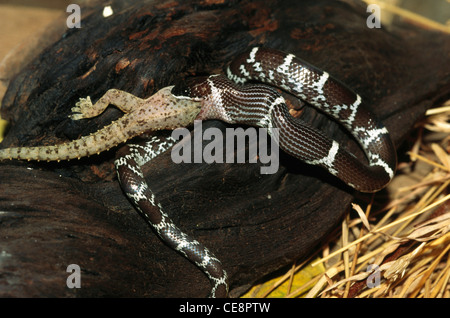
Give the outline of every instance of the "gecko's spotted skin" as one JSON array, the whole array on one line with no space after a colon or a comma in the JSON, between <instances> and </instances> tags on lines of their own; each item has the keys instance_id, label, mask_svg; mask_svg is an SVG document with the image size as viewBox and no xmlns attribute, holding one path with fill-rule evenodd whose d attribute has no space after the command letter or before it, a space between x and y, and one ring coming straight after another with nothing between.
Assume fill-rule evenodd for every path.
<instances>
[{"instance_id":1,"label":"gecko's spotted skin","mask_svg":"<svg viewBox=\"0 0 450 318\"><path fill-rule=\"evenodd\" d=\"M194 78L181 86L164 88L147 100L143 100L122 91L110 90L92 106L89 98L81 100L73 110L72 119L77 120L100 115L109 104L117 105L126 114L119 120L93 134L65 144L52 146L0 149L0 159L51 160L63 160L88 156L100 152L150 130L171 129L189 125L196 119L219 119L226 122L266 127L270 133L275 127L279 132L279 146L286 152L309 164L321 166L357 190L365 192L378 191L390 182L396 170L396 152L387 130L365 107L361 97L324 72L290 54L271 49L255 47L247 52L238 55L230 65L227 71L228 78L221 75ZM210 297L224 297L228 291L227 275L218 259L204 246L181 231L170 219L147 184L140 167L176 143L171 137L155 137L146 143L126 145L119 151L115 164L122 189L136 208L144 217L163 241L197 265L209 277L212 287ZM361 162L337 142L300 120L290 116L284 99L272 86L276 86L297 96L334 118L350 131L366 153L368 163ZM249 80L258 81L265 84L247 84Z\"/></svg>"}]
</instances>

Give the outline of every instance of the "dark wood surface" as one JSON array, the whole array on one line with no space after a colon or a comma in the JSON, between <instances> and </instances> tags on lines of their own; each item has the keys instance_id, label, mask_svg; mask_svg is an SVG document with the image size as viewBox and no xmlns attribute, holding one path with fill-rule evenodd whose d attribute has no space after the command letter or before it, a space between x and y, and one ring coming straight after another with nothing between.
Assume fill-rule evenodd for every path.
<instances>
[{"instance_id":1,"label":"dark wood surface","mask_svg":"<svg viewBox=\"0 0 450 318\"><path fill-rule=\"evenodd\" d=\"M158 89L190 76L223 72L223 68L236 54L253 45L261 44L294 53L337 77L358 92L389 129L397 145L401 145L411 132L415 123L430 105L450 95L449 55L450 43L448 36L402 24L376 29L367 28L365 7L358 1L263 1L113 1L114 15L106 19L101 16L102 7L83 8L82 28L70 30L38 56L11 82L2 103L2 117L11 121L11 128L1 147L52 144L74 139L92 132L120 116L118 109L111 108L98 118L74 122L67 117L78 98L90 95L94 101L110 88L119 88L142 97L149 96ZM114 149L99 156L61 163L7 162L0 163L0 237L1 255L0 296L51 297L203 297L209 293L209 282L198 269L159 240L123 195L113 169ZM310 167L281 153L281 167L274 175L260 175L258 164L174 164L168 151L144 167L149 184L175 222L184 230L206 244L222 261L230 276L231 296L237 296L263 276L311 253L344 215L353 197L351 190L322 170ZM338 125L306 105L299 105L300 116L356 151L358 147ZM81 266L81 289L66 288L67 267L70 263ZM203 123L203 129L213 126L223 130L228 126L216 120Z\"/></svg>"}]
</instances>

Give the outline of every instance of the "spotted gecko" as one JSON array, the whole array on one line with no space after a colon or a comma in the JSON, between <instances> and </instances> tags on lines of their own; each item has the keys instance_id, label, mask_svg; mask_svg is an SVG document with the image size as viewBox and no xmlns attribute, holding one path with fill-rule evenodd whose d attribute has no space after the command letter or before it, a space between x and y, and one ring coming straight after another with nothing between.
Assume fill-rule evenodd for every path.
<instances>
[{"instance_id":1,"label":"spotted gecko","mask_svg":"<svg viewBox=\"0 0 450 318\"><path fill-rule=\"evenodd\" d=\"M185 127L192 123L199 112L201 107L201 101L193 100L175 96L172 92L173 85L160 90L155 94L146 99L142 99L124 91L113 89L108 90L96 103L92 104L90 97L80 99L72 109L72 113L69 117L74 120L78 120L96 117L105 111L109 105L114 105L125 113L122 117L94 133L75 140L57 145L29 147L19 147L0 149L0 160L12 159L46 161L54 161L67 160L85 157L103 152L128 140L151 130L174 129L178 127Z\"/></svg>"}]
</instances>

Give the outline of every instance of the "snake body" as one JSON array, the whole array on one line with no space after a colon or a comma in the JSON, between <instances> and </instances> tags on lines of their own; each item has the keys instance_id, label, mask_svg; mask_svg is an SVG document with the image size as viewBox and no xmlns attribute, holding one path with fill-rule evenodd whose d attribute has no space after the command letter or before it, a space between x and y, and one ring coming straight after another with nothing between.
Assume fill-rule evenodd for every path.
<instances>
[{"instance_id":1,"label":"snake body","mask_svg":"<svg viewBox=\"0 0 450 318\"><path fill-rule=\"evenodd\" d=\"M161 239L172 248L180 253L199 267L208 277L212 285L210 297L225 297L228 292L227 275L222 266L221 262L202 244L179 229L164 211L162 206L154 194L148 186L141 169L143 165L175 144L176 141L170 136L155 136L148 141L141 144L131 144L124 147L118 152L115 164L119 180L123 190L128 197L141 214L152 227Z\"/></svg>"},{"instance_id":2,"label":"snake body","mask_svg":"<svg viewBox=\"0 0 450 318\"><path fill-rule=\"evenodd\" d=\"M135 136L151 127L138 128L146 119L157 120L160 129L186 125L195 117L202 120L219 119L227 122L268 128L270 134L279 133L279 147L291 155L310 164L321 166L355 189L365 192L374 192L386 186L394 175L396 166L396 152L387 130L364 106L361 97L324 72L290 54L272 49L256 47L237 56L227 68L227 77L220 75L191 78L181 85L165 88L147 100L141 100L123 92L115 90L104 96L103 104L97 113L101 113L108 103L119 100L123 104L135 104L137 109L132 109L116 127L122 131L116 133L120 138L114 137L114 132L105 128L89 137L89 143L82 139L58 146L26 148L13 148L0 150L0 160L13 158L33 160L62 160L91 154L113 146L129 136ZM153 137L150 141L139 144L128 144L119 151L115 164L123 191L164 242L193 262L207 275L212 285L210 297L222 297L227 295L228 290L227 275L220 261L203 245L180 230L164 211L162 206L146 183L140 167L172 146L177 141L168 137ZM290 115L285 100L274 87L282 89L318 108L338 121L356 138L367 156L367 163L362 162L335 141L306 123ZM75 114L73 119L87 118L91 105L94 109L98 102L94 105L82 103L77 110L87 114ZM96 145L91 150L85 149L95 141L109 141L115 138L118 142L103 147ZM172 114L168 122L164 119L165 114ZM155 102L160 109L151 110ZM260 83L246 83L253 80ZM198 114L199 103L202 108Z\"/></svg>"},{"instance_id":3,"label":"snake body","mask_svg":"<svg viewBox=\"0 0 450 318\"><path fill-rule=\"evenodd\" d=\"M393 177L396 167L396 152L387 130L363 104L361 97L333 78L329 74L314 67L292 55L271 49L257 47L236 57L227 69L228 77L214 75L201 82L193 82L188 89L191 97L203 96L204 101L197 119L218 119L231 123L254 125L271 129L278 128L280 147L286 152L309 164L321 166L357 190L363 192L375 192L386 186ZM241 85L251 80L262 82L284 89L321 110L341 123L358 141L367 156L368 163L362 162L335 141L303 121L290 116L284 98L270 86L258 84Z\"/></svg>"}]
</instances>

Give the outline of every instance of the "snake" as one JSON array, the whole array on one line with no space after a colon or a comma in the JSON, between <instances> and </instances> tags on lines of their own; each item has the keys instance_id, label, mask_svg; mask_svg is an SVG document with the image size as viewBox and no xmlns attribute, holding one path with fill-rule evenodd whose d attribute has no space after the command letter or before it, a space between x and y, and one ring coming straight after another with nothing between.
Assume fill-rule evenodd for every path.
<instances>
[{"instance_id":1,"label":"snake","mask_svg":"<svg viewBox=\"0 0 450 318\"><path fill-rule=\"evenodd\" d=\"M385 187L393 178L397 166L396 150L387 129L370 110L359 95L328 73L291 54L272 48L255 46L237 55L226 68L226 75L218 74L191 77L171 87L164 88L147 100L140 100L128 94L113 89L102 103L101 113L114 96L124 104L133 103L140 106L121 121L104 128L96 134L59 146L0 149L0 159L56 160L80 157L102 151L142 133L156 124L160 130L189 124L193 118L200 120L219 120L229 123L267 128L270 136L277 136L279 148L288 154L308 164L322 167L349 186L360 192L376 192ZM222 263L208 248L175 225L144 178L141 167L178 142L170 135L160 134L144 142L127 144L118 151L115 163L118 178L124 193L163 241L199 267L209 279L211 284L210 297L227 297L229 289L228 277ZM361 160L336 141L304 121L291 115L285 99L279 90L289 93L311 105L335 120L345 128L361 146L367 160ZM92 104L83 99L88 113ZM76 113L72 119L88 118ZM149 124L143 123L147 116L150 120ZM104 146L94 146L101 141ZM151 108L154 103L159 104Z\"/></svg>"},{"instance_id":2,"label":"snake","mask_svg":"<svg viewBox=\"0 0 450 318\"><path fill-rule=\"evenodd\" d=\"M396 151L387 129L364 105L361 97L328 73L323 71L293 55L274 49L262 47L255 47L236 56L226 69L227 76L220 74L190 78L172 88L172 93L176 96L202 102L202 107L196 119L203 120L217 119L232 124L240 124L268 128L269 134L278 133L279 147L287 153L309 164L323 167L348 185L361 192L375 192L385 187L394 176L396 167ZM227 275L220 261L203 245L185 234L172 223L146 185L142 175L136 168L173 145L176 141L168 137L158 143L164 148L154 149L155 143L151 142L140 146L129 146L116 162L119 178L129 196L150 221L163 240L177 250L203 270L210 280L212 287L210 297L225 297L228 291ZM360 144L367 158L367 162L363 162L337 142L301 119L291 116L285 100L275 88L279 88L305 101L336 120L346 128Z\"/></svg>"},{"instance_id":3,"label":"snake","mask_svg":"<svg viewBox=\"0 0 450 318\"><path fill-rule=\"evenodd\" d=\"M200 81L196 79L187 85L188 95L193 98L203 96L204 102L197 119L218 119L228 123L253 125L270 129L277 128L279 135L279 147L287 153L309 164L323 167L348 185L361 192L375 192L385 187L393 177L396 169L396 151L387 129L363 103L361 97L329 74L290 54L273 49L256 47L249 51L237 56L227 69L227 77L220 75L214 75ZM284 98L270 86L276 86L294 95L335 119L353 135L365 152L368 162L362 161L335 141L305 122L290 115ZM250 81L256 81L272 85L251 84Z\"/></svg>"}]
</instances>

